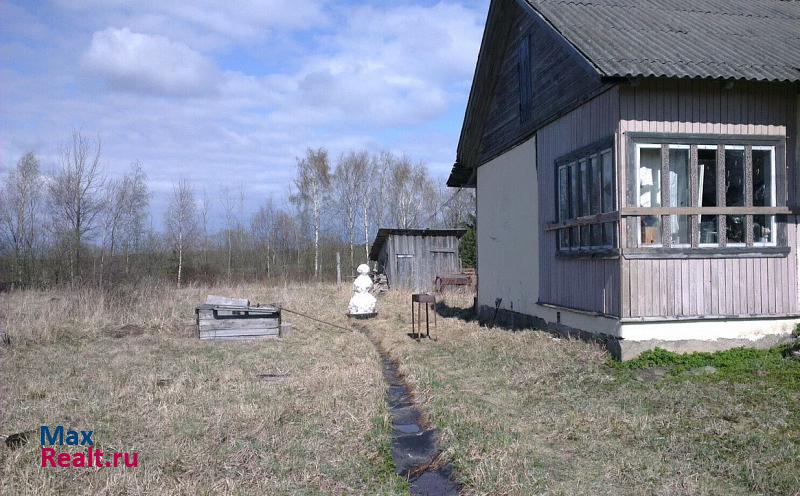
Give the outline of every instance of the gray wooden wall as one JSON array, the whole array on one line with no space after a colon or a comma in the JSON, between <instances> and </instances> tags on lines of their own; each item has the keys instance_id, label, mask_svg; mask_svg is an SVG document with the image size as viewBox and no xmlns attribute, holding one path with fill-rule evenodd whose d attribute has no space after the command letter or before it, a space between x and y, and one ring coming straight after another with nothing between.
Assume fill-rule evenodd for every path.
<instances>
[{"instance_id":1,"label":"gray wooden wall","mask_svg":"<svg viewBox=\"0 0 800 496\"><path fill-rule=\"evenodd\" d=\"M546 126L537 132L537 147L539 214L540 264L540 302L616 316L620 315L620 263L618 259L575 259L558 257L556 247L556 231L544 231L545 224L556 220L555 173L555 160L569 152L616 134L619 118L619 92L617 87L613 87L580 107Z\"/></svg>"},{"instance_id":2,"label":"gray wooden wall","mask_svg":"<svg viewBox=\"0 0 800 496\"><path fill-rule=\"evenodd\" d=\"M780 221L788 224L788 241L792 251L788 256L777 258L679 259L621 259L622 318L669 316L689 317L720 316L781 315L798 313L797 248L797 216L786 216ZM642 132L717 134L779 135L788 137L786 154L789 184L796 185L797 89L790 85L772 85L737 82L732 89L723 89L719 83L696 81L652 81L633 87L620 85L619 98L620 131L617 136L618 150L625 150L625 132ZM617 153L617 168L621 184L625 184L625 154ZM798 205L797 192L789 194L789 205Z\"/></svg>"},{"instance_id":3,"label":"gray wooden wall","mask_svg":"<svg viewBox=\"0 0 800 496\"><path fill-rule=\"evenodd\" d=\"M459 273L461 269L458 253L458 237L452 236L389 235L378 257L383 266L389 280L389 284L392 289L402 289L417 292L428 292L434 290L434 280L437 275ZM412 258L402 257L402 255L413 255Z\"/></svg>"},{"instance_id":4,"label":"gray wooden wall","mask_svg":"<svg viewBox=\"0 0 800 496\"><path fill-rule=\"evenodd\" d=\"M511 28L502 53L490 55L503 58L500 74L495 86L487 120L481 141L479 163L484 163L495 157L509 146L528 136L545 122L553 118L559 111L588 97L603 86L597 74L578 62L550 29L544 29L536 24L533 16L518 10L517 16ZM515 11L519 8L512 5L507 7ZM526 87L521 92L520 81Z\"/></svg>"}]
</instances>

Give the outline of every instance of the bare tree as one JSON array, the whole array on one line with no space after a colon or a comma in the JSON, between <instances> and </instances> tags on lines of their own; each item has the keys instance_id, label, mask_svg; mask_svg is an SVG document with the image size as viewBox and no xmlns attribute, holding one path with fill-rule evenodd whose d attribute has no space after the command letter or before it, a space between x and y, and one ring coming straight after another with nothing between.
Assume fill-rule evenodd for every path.
<instances>
[{"instance_id":1,"label":"bare tree","mask_svg":"<svg viewBox=\"0 0 800 496\"><path fill-rule=\"evenodd\" d=\"M49 187L49 200L54 228L67 238L72 258L70 268L72 278L80 277L82 245L86 237L94 232L98 218L104 206L102 194L104 179L100 165L101 145L99 139L93 143L79 132L73 132L72 142L64 147L62 151L60 167L51 180Z\"/></svg>"},{"instance_id":2,"label":"bare tree","mask_svg":"<svg viewBox=\"0 0 800 496\"><path fill-rule=\"evenodd\" d=\"M376 229L383 226L386 207L384 199L387 183L387 171L390 169L394 159L393 155L387 152L383 152L378 156L372 158L369 165L365 182L366 186L366 192L361 205L363 217L363 228L365 255L369 259L369 246L372 233L371 230L371 225Z\"/></svg>"},{"instance_id":3,"label":"bare tree","mask_svg":"<svg viewBox=\"0 0 800 496\"><path fill-rule=\"evenodd\" d=\"M470 188L463 188L455 189L442 187L440 190L440 196L442 203L442 227L449 228L460 227L472 221L476 212L476 203L475 190Z\"/></svg>"},{"instance_id":4,"label":"bare tree","mask_svg":"<svg viewBox=\"0 0 800 496\"><path fill-rule=\"evenodd\" d=\"M202 244L203 264L208 265L208 238L209 240L208 231L209 209L209 200L207 192L205 188L203 188L202 195L200 201L200 217L202 232Z\"/></svg>"},{"instance_id":5,"label":"bare tree","mask_svg":"<svg viewBox=\"0 0 800 496\"><path fill-rule=\"evenodd\" d=\"M41 206L43 180L40 173L40 168L38 160L33 153L29 152L20 159L15 168L7 175L5 183L0 191L2 198L0 202L0 227L3 237L7 239L12 250L14 278L18 283L29 283L32 276L33 265L35 261L37 245L41 237L39 217Z\"/></svg>"},{"instance_id":6,"label":"bare tree","mask_svg":"<svg viewBox=\"0 0 800 496\"><path fill-rule=\"evenodd\" d=\"M132 165L131 169L123 180L124 188L126 192L124 195L122 232L125 256L125 273L128 274L130 265L129 256L132 248L138 248L143 240L150 198L150 194L147 184L147 177L142 168L141 163L137 161ZM113 247L110 253L113 257Z\"/></svg>"},{"instance_id":7,"label":"bare tree","mask_svg":"<svg viewBox=\"0 0 800 496\"><path fill-rule=\"evenodd\" d=\"M229 283L232 278L233 239L233 231L234 227L236 203L228 187L223 187L220 200L225 216L225 230L227 254L227 276Z\"/></svg>"},{"instance_id":8,"label":"bare tree","mask_svg":"<svg viewBox=\"0 0 800 496\"><path fill-rule=\"evenodd\" d=\"M425 227L420 225L426 218L426 214L433 214L435 210L436 189L431 180L424 165L412 165L409 159L405 156L390 161L388 174L390 178L387 190L389 202L392 206L390 213L394 227L402 228Z\"/></svg>"},{"instance_id":9,"label":"bare tree","mask_svg":"<svg viewBox=\"0 0 800 496\"><path fill-rule=\"evenodd\" d=\"M346 235L349 243L350 272L352 276L355 267L354 254L356 220L360 208L368 195L366 184L370 163L368 152L351 152L340 157L331 181L334 202L338 210L344 218Z\"/></svg>"},{"instance_id":10,"label":"bare tree","mask_svg":"<svg viewBox=\"0 0 800 496\"><path fill-rule=\"evenodd\" d=\"M149 202L149 194L146 184L146 176L141 167L140 163L136 162L131 166L131 170L119 180L112 180L107 183L105 202L106 207L103 211L102 219L103 237L101 245L100 266L100 282L102 283L105 273L105 258L107 249L109 261L113 264L114 257L120 238L128 236L126 240L126 272L127 270L127 255L129 246L130 236L136 236L137 232L141 232L145 211Z\"/></svg>"},{"instance_id":11,"label":"bare tree","mask_svg":"<svg viewBox=\"0 0 800 496\"><path fill-rule=\"evenodd\" d=\"M305 157L297 160L297 176L295 180L295 185L298 193L290 198L296 203L299 208L310 213L313 231L314 249L314 277L319 279L320 271L320 236L322 207L328 195L330 186L330 168L327 150L321 148L316 150L308 149Z\"/></svg>"},{"instance_id":12,"label":"bare tree","mask_svg":"<svg viewBox=\"0 0 800 496\"><path fill-rule=\"evenodd\" d=\"M197 206L193 189L186 180L181 180L173 186L173 192L166 216L167 232L172 249L176 252L178 258L177 273L177 286L181 288L185 252L193 247L197 233Z\"/></svg>"},{"instance_id":13,"label":"bare tree","mask_svg":"<svg viewBox=\"0 0 800 496\"><path fill-rule=\"evenodd\" d=\"M271 275L272 242L275 223L275 210L272 198L268 198L264 205L263 204L254 215L251 221L251 229L256 250L261 253L260 259L264 259L267 279L269 279Z\"/></svg>"}]
</instances>

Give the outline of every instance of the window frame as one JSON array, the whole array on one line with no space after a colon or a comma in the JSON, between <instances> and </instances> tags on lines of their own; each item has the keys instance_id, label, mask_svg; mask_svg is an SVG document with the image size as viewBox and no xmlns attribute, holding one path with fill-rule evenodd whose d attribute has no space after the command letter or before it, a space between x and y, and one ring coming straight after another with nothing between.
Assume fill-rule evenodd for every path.
<instances>
[{"instance_id":1,"label":"window frame","mask_svg":"<svg viewBox=\"0 0 800 496\"><path fill-rule=\"evenodd\" d=\"M561 156L554 161L554 222L545 226L545 230L555 233L555 245L557 257L588 258L617 258L619 254L619 198L617 185L616 150L614 136L609 136ZM603 211L607 198L602 183L599 190L600 213L580 215L586 208L589 213L596 207L591 203L595 200L590 183L587 187L589 206L583 205L583 176L580 165L585 162L586 174L591 180L595 175L592 165L593 161L599 171L600 179L604 181L604 162L603 158L606 153L609 157L611 172L611 209ZM562 219L561 170L566 170L567 192L566 204L568 211L573 213L570 219ZM581 237L583 233L588 233L588 240L592 241L594 236L599 236L602 245L585 246ZM575 183L578 191L573 191L573 176L577 176ZM569 236L568 247L563 242L565 236ZM605 229L608 224L612 225L612 229ZM576 206L574 201L576 196L578 201ZM577 205L578 211L572 212Z\"/></svg>"},{"instance_id":2,"label":"window frame","mask_svg":"<svg viewBox=\"0 0 800 496\"><path fill-rule=\"evenodd\" d=\"M660 133L631 132L626 134L626 177L623 192L625 206L620 209L620 216L624 221L623 256L634 258L692 258L756 256L787 256L789 252L786 219L791 212L787 205L786 135L775 135ZM690 208L664 207L655 209L639 206L639 151L642 145L657 145L662 147L662 169L670 170L669 155L670 145L689 145L689 171ZM725 202L725 147L745 149L745 207L726 207ZM772 163L771 206L753 207L753 167L752 150L772 149ZM700 188L702 180L698 163L698 149L716 149L716 206L701 207L702 199ZM655 215L661 217L662 246L640 246L640 216ZM688 215L690 245L671 246L671 236L665 237L673 215ZM772 241L764 243L755 242L753 238L753 217L765 214L772 218ZM726 218L731 215L745 217L745 243L727 243ZM700 219L707 215L715 216L717 224L717 243L700 243ZM662 180L661 205L668 205L672 200L664 198L664 185ZM713 213L703 214L701 208L710 209Z\"/></svg>"}]
</instances>

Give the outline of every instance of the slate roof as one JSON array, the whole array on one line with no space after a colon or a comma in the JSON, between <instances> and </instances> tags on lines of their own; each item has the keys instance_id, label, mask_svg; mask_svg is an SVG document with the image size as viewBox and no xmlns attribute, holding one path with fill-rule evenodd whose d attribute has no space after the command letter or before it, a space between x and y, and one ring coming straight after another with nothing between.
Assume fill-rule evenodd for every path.
<instances>
[{"instance_id":1,"label":"slate roof","mask_svg":"<svg viewBox=\"0 0 800 496\"><path fill-rule=\"evenodd\" d=\"M603 77L649 77L739 79L757 81L800 81L800 1L769 0L525 0L591 62Z\"/></svg>"}]
</instances>

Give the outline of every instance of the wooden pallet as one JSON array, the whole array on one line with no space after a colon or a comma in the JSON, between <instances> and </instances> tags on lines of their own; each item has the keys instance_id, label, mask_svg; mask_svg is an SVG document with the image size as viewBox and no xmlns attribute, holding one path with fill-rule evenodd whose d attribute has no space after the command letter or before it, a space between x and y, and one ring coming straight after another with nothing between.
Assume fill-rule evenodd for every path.
<instances>
[{"instance_id":1,"label":"wooden pallet","mask_svg":"<svg viewBox=\"0 0 800 496\"><path fill-rule=\"evenodd\" d=\"M278 338L281 334L281 315L280 308L276 306L260 306L256 307L236 305L206 303L195 308L198 336L202 340L233 340L267 338Z\"/></svg>"}]
</instances>

